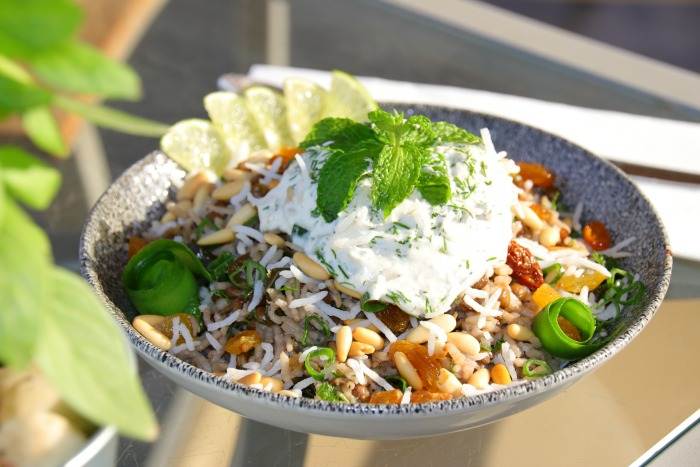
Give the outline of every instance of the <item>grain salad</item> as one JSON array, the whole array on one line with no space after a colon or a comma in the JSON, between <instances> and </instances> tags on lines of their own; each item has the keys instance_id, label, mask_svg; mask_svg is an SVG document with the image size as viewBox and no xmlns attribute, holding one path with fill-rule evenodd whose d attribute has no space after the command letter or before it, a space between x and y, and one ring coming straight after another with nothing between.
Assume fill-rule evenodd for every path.
<instances>
[{"instance_id":1,"label":"grain salad","mask_svg":"<svg viewBox=\"0 0 700 467\"><path fill-rule=\"evenodd\" d=\"M152 344L197 367L233 382L293 397L306 397L341 403L419 403L472 395L548 374L597 350L613 336L621 309L640 302L645 290L640 282L616 263L635 238L622 238L616 244L602 221L581 218L583 205L562 206L556 178L567 178L533 162L515 162L496 149L486 128L478 136L448 123L375 109L365 124L342 118L327 118L316 123L298 147L255 151L217 175L205 170L192 171L165 207L164 215L126 245L130 259L123 274L125 288L138 313L132 324Z\"/></svg>"}]
</instances>

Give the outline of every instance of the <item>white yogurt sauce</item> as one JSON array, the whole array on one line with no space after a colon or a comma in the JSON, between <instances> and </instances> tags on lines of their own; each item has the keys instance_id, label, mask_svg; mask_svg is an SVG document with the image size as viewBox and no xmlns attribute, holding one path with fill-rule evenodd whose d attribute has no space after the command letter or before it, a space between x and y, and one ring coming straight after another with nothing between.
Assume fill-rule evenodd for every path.
<instances>
[{"instance_id":1,"label":"white yogurt sauce","mask_svg":"<svg viewBox=\"0 0 700 467\"><path fill-rule=\"evenodd\" d=\"M435 151L444 154L450 169L453 197L446 205L434 206L425 201L417 190L394 209L386 219L371 206L369 178L362 178L349 205L333 222L327 223L320 214L315 216L317 184L315 178L327 155L323 147L309 149L302 156L303 167L294 161L285 172L278 186L257 202L261 230L266 231L278 230L291 235L292 241L308 255L324 265L339 282L362 293L368 293L369 299L392 302L408 313L418 317L431 317L446 312L459 295L482 277L490 265L504 262L512 235L512 220L511 207L517 200L517 191L510 174L517 172L517 166L502 153L496 154L487 131L483 131L485 145L449 145L436 147Z\"/></svg>"}]
</instances>

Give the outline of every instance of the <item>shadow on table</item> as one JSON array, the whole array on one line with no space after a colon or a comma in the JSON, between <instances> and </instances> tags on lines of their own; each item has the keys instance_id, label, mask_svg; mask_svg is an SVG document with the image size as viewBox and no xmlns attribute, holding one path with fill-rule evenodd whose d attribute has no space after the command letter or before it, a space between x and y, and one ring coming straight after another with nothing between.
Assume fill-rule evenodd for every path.
<instances>
[{"instance_id":1,"label":"shadow on table","mask_svg":"<svg viewBox=\"0 0 700 467\"><path fill-rule=\"evenodd\" d=\"M493 445L494 424L456 433L433 437L402 440L377 441L348 439L298 433L243 419L240 429L231 463L231 467L256 466L323 467L327 466L338 467L437 465L446 466L485 465L489 454L489 446Z\"/></svg>"}]
</instances>

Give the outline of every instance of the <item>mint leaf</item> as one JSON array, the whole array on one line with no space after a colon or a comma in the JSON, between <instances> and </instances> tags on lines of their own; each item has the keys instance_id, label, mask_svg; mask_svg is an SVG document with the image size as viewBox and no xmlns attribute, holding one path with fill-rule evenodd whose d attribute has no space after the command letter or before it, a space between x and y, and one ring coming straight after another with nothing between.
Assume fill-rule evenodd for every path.
<instances>
[{"instance_id":1,"label":"mint leaf","mask_svg":"<svg viewBox=\"0 0 700 467\"><path fill-rule=\"evenodd\" d=\"M60 185L60 173L56 170L18 147L12 146L2 146L0 150L0 180L4 185L8 193L15 198L29 206L36 209L44 209L51 203Z\"/></svg>"},{"instance_id":2,"label":"mint leaf","mask_svg":"<svg viewBox=\"0 0 700 467\"><path fill-rule=\"evenodd\" d=\"M137 75L127 66L109 58L94 48L76 41L71 41L50 50L30 59L34 71L42 81L56 88L75 93L94 94L109 98L138 99L141 94L141 84Z\"/></svg>"},{"instance_id":3,"label":"mint leaf","mask_svg":"<svg viewBox=\"0 0 700 467\"><path fill-rule=\"evenodd\" d=\"M436 122L431 126L435 135L437 144L454 143L479 144L481 140L479 137L462 128L448 122Z\"/></svg>"},{"instance_id":4,"label":"mint leaf","mask_svg":"<svg viewBox=\"0 0 700 467\"><path fill-rule=\"evenodd\" d=\"M401 202L412 193L418 181L423 164L428 160L434 138L430 120L423 116L413 116L406 120L400 112L391 114L385 111L377 110L368 115L379 140L385 144L378 156L373 171L372 199L374 206L381 210L385 217Z\"/></svg>"},{"instance_id":5,"label":"mint leaf","mask_svg":"<svg viewBox=\"0 0 700 467\"><path fill-rule=\"evenodd\" d=\"M430 151L427 163L423 166L417 183L417 187L424 199L433 205L437 205L446 203L450 200L452 195L449 175L446 161L444 155Z\"/></svg>"},{"instance_id":6,"label":"mint leaf","mask_svg":"<svg viewBox=\"0 0 700 467\"><path fill-rule=\"evenodd\" d=\"M51 100L51 96L47 91L28 84L24 84L4 76L0 74L0 113L21 112L34 107L48 104Z\"/></svg>"},{"instance_id":7,"label":"mint leaf","mask_svg":"<svg viewBox=\"0 0 700 467\"><path fill-rule=\"evenodd\" d=\"M377 141L373 139L356 142L358 143L343 150L335 148L320 170L317 191L317 207L326 222L331 222L337 218L338 213L345 209L351 201L360 178L366 174L375 155L381 147Z\"/></svg>"},{"instance_id":8,"label":"mint leaf","mask_svg":"<svg viewBox=\"0 0 700 467\"><path fill-rule=\"evenodd\" d=\"M137 368L127 341L114 320L88 286L78 276L58 268L50 269L49 296L41 312L42 322L41 337L37 342L37 361L40 368L68 405L85 417L100 425L113 425L126 435L145 440L154 439L158 430L154 415L139 382Z\"/></svg>"},{"instance_id":9,"label":"mint leaf","mask_svg":"<svg viewBox=\"0 0 700 467\"><path fill-rule=\"evenodd\" d=\"M26 58L53 48L70 38L77 29L82 19L81 9L72 0L0 0L0 49L7 55Z\"/></svg>"},{"instance_id":10,"label":"mint leaf","mask_svg":"<svg viewBox=\"0 0 700 467\"><path fill-rule=\"evenodd\" d=\"M22 115L22 125L26 133L35 145L41 149L55 156L64 157L68 157L68 150L64 143L56 120L48 107L34 107L26 112Z\"/></svg>"},{"instance_id":11,"label":"mint leaf","mask_svg":"<svg viewBox=\"0 0 700 467\"><path fill-rule=\"evenodd\" d=\"M49 243L44 233L35 226L27 215L6 195L2 205L4 212L0 228L0 364L19 368L23 367L32 359L39 330L40 312L45 303L46 287L46 279L49 269ZM4 191L0 180L0 193Z\"/></svg>"},{"instance_id":12,"label":"mint leaf","mask_svg":"<svg viewBox=\"0 0 700 467\"><path fill-rule=\"evenodd\" d=\"M324 144L333 141L332 148L342 149L348 146L352 146L362 141L375 138L374 132L367 125L359 123L349 118L326 118L316 123L304 140L300 143L300 147L306 149L310 147Z\"/></svg>"}]
</instances>

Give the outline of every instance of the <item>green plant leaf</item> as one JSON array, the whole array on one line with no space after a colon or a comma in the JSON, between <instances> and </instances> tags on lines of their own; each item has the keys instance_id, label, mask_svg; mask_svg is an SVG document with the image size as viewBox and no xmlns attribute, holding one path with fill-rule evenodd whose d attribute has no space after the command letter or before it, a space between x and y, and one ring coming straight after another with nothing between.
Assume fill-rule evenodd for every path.
<instances>
[{"instance_id":1,"label":"green plant leaf","mask_svg":"<svg viewBox=\"0 0 700 467\"><path fill-rule=\"evenodd\" d=\"M431 204L436 205L447 203L450 199L452 194L447 164L444 155L431 151L428 155L428 160L422 168L417 184L417 187L424 199Z\"/></svg>"},{"instance_id":2,"label":"green plant leaf","mask_svg":"<svg viewBox=\"0 0 700 467\"><path fill-rule=\"evenodd\" d=\"M50 253L48 240L43 232L34 225L31 220L5 193L0 182L0 192L4 194L2 223L0 221L0 363L13 367L22 368L32 359L39 329L40 311L45 303L46 285L46 278L49 267Z\"/></svg>"},{"instance_id":3,"label":"green plant leaf","mask_svg":"<svg viewBox=\"0 0 700 467\"><path fill-rule=\"evenodd\" d=\"M88 45L75 41L71 41L30 59L32 68L42 82L65 91L86 94L93 94L108 98L138 99L141 95L141 86L140 79L131 68L104 55L96 49Z\"/></svg>"},{"instance_id":4,"label":"green plant leaf","mask_svg":"<svg viewBox=\"0 0 700 467\"><path fill-rule=\"evenodd\" d=\"M77 276L57 267L50 271L49 296L42 313L41 337L37 345L37 360L41 369L69 406L85 417L100 425L114 425L122 433L139 439L150 440L156 436L158 430L156 420L139 382L136 362L120 329L88 286Z\"/></svg>"},{"instance_id":5,"label":"green plant leaf","mask_svg":"<svg viewBox=\"0 0 700 467\"><path fill-rule=\"evenodd\" d=\"M82 19L82 11L72 0L0 0L0 49L7 55L26 58L53 48L70 38L76 30Z\"/></svg>"},{"instance_id":6,"label":"green plant leaf","mask_svg":"<svg viewBox=\"0 0 700 467\"><path fill-rule=\"evenodd\" d=\"M37 147L55 156L63 158L67 157L68 153L67 147L64 143L56 120L48 107L35 107L25 112L22 116L22 124L25 131L28 136Z\"/></svg>"},{"instance_id":7,"label":"green plant leaf","mask_svg":"<svg viewBox=\"0 0 700 467\"><path fill-rule=\"evenodd\" d=\"M35 209L45 209L52 201L60 185L61 178L59 172L19 147L11 146L2 146L0 150L0 179L10 195L27 205Z\"/></svg>"},{"instance_id":8,"label":"green plant leaf","mask_svg":"<svg viewBox=\"0 0 700 467\"><path fill-rule=\"evenodd\" d=\"M481 140L479 137L462 128L448 122L440 121L442 122L436 122L432 124L432 129L436 136L437 144L452 143L479 144Z\"/></svg>"},{"instance_id":9,"label":"green plant leaf","mask_svg":"<svg viewBox=\"0 0 700 467\"><path fill-rule=\"evenodd\" d=\"M51 101L51 94L44 90L31 85L21 83L0 74L0 113L21 112L33 107L45 105Z\"/></svg>"},{"instance_id":10,"label":"green plant leaf","mask_svg":"<svg viewBox=\"0 0 700 467\"><path fill-rule=\"evenodd\" d=\"M14 61L5 56L0 54L0 75L3 75L18 82L25 84L32 84L33 80L31 76L24 68Z\"/></svg>"},{"instance_id":11,"label":"green plant leaf","mask_svg":"<svg viewBox=\"0 0 700 467\"><path fill-rule=\"evenodd\" d=\"M364 124L360 123L348 118L326 118L316 123L304 140L300 143L300 147L305 149L314 146L323 144L332 141L334 148L342 148L349 145L354 145L361 141L375 138L374 133L370 127Z\"/></svg>"},{"instance_id":12,"label":"green plant leaf","mask_svg":"<svg viewBox=\"0 0 700 467\"><path fill-rule=\"evenodd\" d=\"M54 98L54 103L65 110L82 116L86 119L100 126L111 129L134 135L157 137L165 134L170 127L155 121L135 116L107 107L99 105L92 105L62 96L58 95Z\"/></svg>"}]
</instances>

